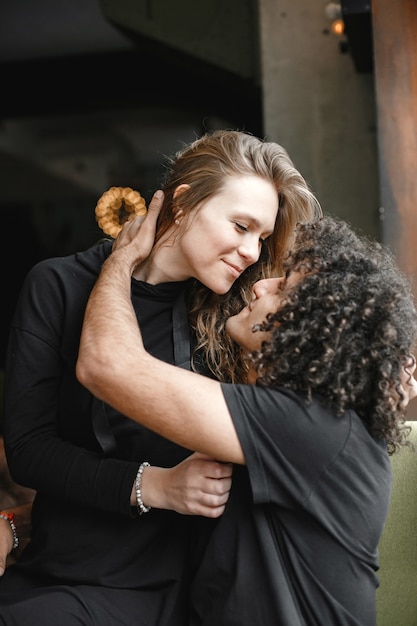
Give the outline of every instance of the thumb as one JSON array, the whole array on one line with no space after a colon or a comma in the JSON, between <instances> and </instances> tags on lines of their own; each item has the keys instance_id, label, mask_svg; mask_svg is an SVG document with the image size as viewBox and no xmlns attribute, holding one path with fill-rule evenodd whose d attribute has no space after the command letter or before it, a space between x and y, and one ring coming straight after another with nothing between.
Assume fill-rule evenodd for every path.
<instances>
[{"instance_id":1,"label":"thumb","mask_svg":"<svg viewBox=\"0 0 417 626\"><path fill-rule=\"evenodd\" d=\"M157 190L154 194L149 205L146 216L140 228L140 239L142 247L142 253L149 254L153 246L155 237L157 220L163 203L164 195L163 190Z\"/></svg>"},{"instance_id":2,"label":"thumb","mask_svg":"<svg viewBox=\"0 0 417 626\"><path fill-rule=\"evenodd\" d=\"M162 190L157 190L154 194L150 202L145 218L140 227L142 245L145 249L148 242L150 246L149 252L154 242L154 236L155 238L157 220L164 200L164 194Z\"/></svg>"},{"instance_id":3,"label":"thumb","mask_svg":"<svg viewBox=\"0 0 417 626\"><path fill-rule=\"evenodd\" d=\"M163 204L164 196L164 192L161 190L156 190L152 198L148 207L146 219L147 221L151 220L155 225Z\"/></svg>"}]
</instances>

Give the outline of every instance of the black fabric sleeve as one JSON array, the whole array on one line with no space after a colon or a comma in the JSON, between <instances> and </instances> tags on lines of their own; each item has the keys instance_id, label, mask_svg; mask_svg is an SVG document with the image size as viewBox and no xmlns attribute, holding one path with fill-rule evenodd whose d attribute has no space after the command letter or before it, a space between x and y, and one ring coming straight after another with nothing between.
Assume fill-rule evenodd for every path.
<instances>
[{"instance_id":1,"label":"black fabric sleeve","mask_svg":"<svg viewBox=\"0 0 417 626\"><path fill-rule=\"evenodd\" d=\"M103 510L131 514L130 495L140 458L137 463L103 457L91 427L92 395L76 381L75 367L83 315L87 299L97 274L80 266L73 258L41 262L29 273L21 292L10 332L5 374L4 419L3 427L7 458L12 477L18 483L57 498Z\"/></svg>"},{"instance_id":2,"label":"black fabric sleeve","mask_svg":"<svg viewBox=\"0 0 417 626\"><path fill-rule=\"evenodd\" d=\"M333 414L315 401L311 405L292 391L281 388L261 388L254 385L232 385L222 384L222 389L244 453L255 503L273 503L280 506L293 507L304 506L322 478L323 474L343 450L350 433L350 419L337 420Z\"/></svg>"}]
</instances>

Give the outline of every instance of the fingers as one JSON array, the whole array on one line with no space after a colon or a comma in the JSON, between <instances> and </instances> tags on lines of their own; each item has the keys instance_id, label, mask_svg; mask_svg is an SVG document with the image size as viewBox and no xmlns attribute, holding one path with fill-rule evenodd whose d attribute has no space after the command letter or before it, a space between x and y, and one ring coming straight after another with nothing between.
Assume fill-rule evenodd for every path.
<instances>
[{"instance_id":1,"label":"fingers","mask_svg":"<svg viewBox=\"0 0 417 626\"><path fill-rule=\"evenodd\" d=\"M145 244L145 248L152 246L156 230L156 226L158 217L163 204L164 194L162 190L157 190L154 194L151 200L147 211L146 216L135 216L129 219L124 223L122 228L113 243L112 250L114 251L123 247L131 242L141 233L141 239Z\"/></svg>"},{"instance_id":2,"label":"fingers","mask_svg":"<svg viewBox=\"0 0 417 626\"><path fill-rule=\"evenodd\" d=\"M152 198L148 207L147 214L147 218L148 216L156 222L163 204L164 194L162 190L156 190Z\"/></svg>"},{"instance_id":3,"label":"fingers","mask_svg":"<svg viewBox=\"0 0 417 626\"><path fill-rule=\"evenodd\" d=\"M223 512L228 499L232 483L232 464L219 462L205 455L198 453L193 453L176 466L164 471L163 478L163 485L158 491L164 497L160 501L159 508L171 508L179 513L190 515L199 515L212 518L219 517Z\"/></svg>"},{"instance_id":4,"label":"fingers","mask_svg":"<svg viewBox=\"0 0 417 626\"><path fill-rule=\"evenodd\" d=\"M229 498L232 482L231 478L225 479L211 479L210 484L206 483L200 495L198 503L199 505L198 514L199 514L205 517L216 518L223 514Z\"/></svg>"},{"instance_id":5,"label":"fingers","mask_svg":"<svg viewBox=\"0 0 417 626\"><path fill-rule=\"evenodd\" d=\"M207 479L205 487L203 490L205 494L213 496L213 497L222 499L222 497L228 497L232 484L232 480L231 476L223 479ZM226 500L221 500L223 504Z\"/></svg>"},{"instance_id":6,"label":"fingers","mask_svg":"<svg viewBox=\"0 0 417 626\"><path fill-rule=\"evenodd\" d=\"M112 244L112 252L128 244L133 240L140 228L145 219L145 216L136 216L134 219L128 220L124 223L122 228Z\"/></svg>"},{"instance_id":7,"label":"fingers","mask_svg":"<svg viewBox=\"0 0 417 626\"><path fill-rule=\"evenodd\" d=\"M223 514L226 505L228 500L232 484L232 472L233 468L232 464L225 464L214 461L207 461L208 465L206 465L204 471L205 477L201 486L200 503L201 509L200 514L207 517L216 518Z\"/></svg>"},{"instance_id":8,"label":"fingers","mask_svg":"<svg viewBox=\"0 0 417 626\"><path fill-rule=\"evenodd\" d=\"M158 217L163 204L164 195L162 190L157 190L154 194L150 202L145 219L144 220L140 227L142 232L146 235L150 235L154 236L156 231L156 226Z\"/></svg>"}]
</instances>

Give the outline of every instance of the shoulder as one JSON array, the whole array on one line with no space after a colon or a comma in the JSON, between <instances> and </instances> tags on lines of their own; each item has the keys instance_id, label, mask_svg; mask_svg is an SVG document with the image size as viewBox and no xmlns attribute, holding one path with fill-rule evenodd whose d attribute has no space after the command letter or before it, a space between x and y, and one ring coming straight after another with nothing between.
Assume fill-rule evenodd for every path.
<instances>
[{"instance_id":1,"label":"shoulder","mask_svg":"<svg viewBox=\"0 0 417 626\"><path fill-rule=\"evenodd\" d=\"M300 394L282 387L266 388L253 385L232 385L222 384L223 393L233 421L237 430L241 436L256 438L257 434L266 433L277 442L284 438L290 438L294 445L303 448L311 441L313 448L318 440L324 440L328 442L330 448L334 446L342 447L351 434L351 423L352 417L349 412L340 418L317 397L310 403Z\"/></svg>"},{"instance_id":2,"label":"shoulder","mask_svg":"<svg viewBox=\"0 0 417 626\"><path fill-rule=\"evenodd\" d=\"M64 309L72 310L77 307L84 306L90 292L96 280L105 259L111 251L111 242L108 246L98 245L92 247L85 251L66 256L44 259L33 266L26 276L20 290L16 312L16 320L19 315L27 319L36 313L40 315L55 311L56 315Z\"/></svg>"},{"instance_id":3,"label":"shoulder","mask_svg":"<svg viewBox=\"0 0 417 626\"><path fill-rule=\"evenodd\" d=\"M232 384L222 383L222 388L226 401L232 408L241 410L245 408L250 411L271 411L282 413L293 410L297 407L304 412L308 410L308 406L304 398L300 395L290 390L280 387L265 387L249 384Z\"/></svg>"},{"instance_id":4,"label":"shoulder","mask_svg":"<svg viewBox=\"0 0 417 626\"><path fill-rule=\"evenodd\" d=\"M69 274L77 276L81 273L88 275L97 276L103 263L111 251L111 242L104 242L96 244L84 251L78 252L67 256L46 258L40 261L30 269L25 279L25 282L32 282L40 279L44 280L50 278L51 280L65 277Z\"/></svg>"}]
</instances>

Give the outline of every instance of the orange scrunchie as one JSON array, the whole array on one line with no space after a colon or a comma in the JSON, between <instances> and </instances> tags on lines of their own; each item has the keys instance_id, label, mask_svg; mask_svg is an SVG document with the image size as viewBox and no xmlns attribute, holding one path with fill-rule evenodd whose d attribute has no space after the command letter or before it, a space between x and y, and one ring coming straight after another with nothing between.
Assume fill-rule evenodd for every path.
<instances>
[{"instance_id":1,"label":"orange scrunchie","mask_svg":"<svg viewBox=\"0 0 417 626\"><path fill-rule=\"evenodd\" d=\"M104 233L115 239L122 228L124 222L132 219L138 215L145 215L147 210L145 201L139 192L129 187L112 187L100 197L95 209L95 213L98 224Z\"/></svg>"}]
</instances>

